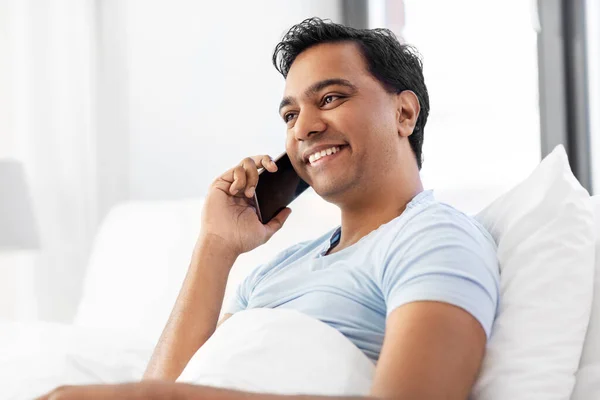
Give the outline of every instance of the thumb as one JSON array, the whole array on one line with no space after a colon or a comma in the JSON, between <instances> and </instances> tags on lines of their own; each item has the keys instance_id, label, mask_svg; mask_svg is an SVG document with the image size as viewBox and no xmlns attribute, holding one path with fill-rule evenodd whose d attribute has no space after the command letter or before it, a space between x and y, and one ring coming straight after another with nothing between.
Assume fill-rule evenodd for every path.
<instances>
[{"instance_id":1,"label":"thumb","mask_svg":"<svg viewBox=\"0 0 600 400\"><path fill-rule=\"evenodd\" d=\"M265 225L267 232L268 239L279 230L280 230L283 225L293 210L287 207L282 210Z\"/></svg>"}]
</instances>

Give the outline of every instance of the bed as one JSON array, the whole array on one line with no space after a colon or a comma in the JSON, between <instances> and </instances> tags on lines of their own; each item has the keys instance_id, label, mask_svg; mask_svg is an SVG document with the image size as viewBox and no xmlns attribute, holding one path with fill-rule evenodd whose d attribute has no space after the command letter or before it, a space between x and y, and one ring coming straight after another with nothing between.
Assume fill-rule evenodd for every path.
<instances>
[{"instance_id":1,"label":"bed","mask_svg":"<svg viewBox=\"0 0 600 400\"><path fill-rule=\"evenodd\" d=\"M193 246L198 233L202 199L161 202L131 202L115 207L103 222L95 240L87 269L83 295L77 314L71 324L44 322L22 322L0 321L0 399L30 399L63 384L114 383L140 379L173 305L186 271ZM280 249L304 239L315 237L339 223L339 213L336 207L324 202L313 193L309 192L299 198L286 225L269 243L239 258L231 273L226 292L226 301L243 278L256 266L274 256ZM600 257L596 257L595 265L596 277L589 329L576 374L577 381L570 396L574 400L600 399L600 283ZM473 212L498 194L489 188L459 188L435 193L437 198ZM594 197L595 221L596 232L600 232L600 197ZM460 205L465 191L470 191L469 204ZM600 243L596 237L596 252L600 251ZM134 283L136 296L130 295ZM313 221L308 227L305 220Z\"/></svg>"}]
</instances>

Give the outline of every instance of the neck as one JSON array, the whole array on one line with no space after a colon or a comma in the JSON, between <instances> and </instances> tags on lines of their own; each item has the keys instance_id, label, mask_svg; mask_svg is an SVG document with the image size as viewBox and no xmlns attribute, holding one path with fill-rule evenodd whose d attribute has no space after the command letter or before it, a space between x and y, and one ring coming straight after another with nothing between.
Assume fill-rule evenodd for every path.
<instances>
[{"instance_id":1,"label":"neck","mask_svg":"<svg viewBox=\"0 0 600 400\"><path fill-rule=\"evenodd\" d=\"M418 194L424 190L417 168L415 173L402 174L392 183L388 182L362 191L365 195L351 203L340 205L342 233L339 243L330 253L339 251L354 244L369 233L402 214L409 202Z\"/></svg>"}]
</instances>

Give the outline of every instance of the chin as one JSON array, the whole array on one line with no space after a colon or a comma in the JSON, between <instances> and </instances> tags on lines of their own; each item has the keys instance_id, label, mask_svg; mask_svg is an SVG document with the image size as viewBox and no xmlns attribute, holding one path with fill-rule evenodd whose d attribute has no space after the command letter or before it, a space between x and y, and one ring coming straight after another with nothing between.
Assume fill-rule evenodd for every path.
<instances>
[{"instance_id":1,"label":"chin","mask_svg":"<svg viewBox=\"0 0 600 400\"><path fill-rule=\"evenodd\" d=\"M341 203L352 193L352 189L356 186L351 182L329 181L330 182L316 183L312 185L313 189L320 197L329 202L335 204Z\"/></svg>"}]
</instances>

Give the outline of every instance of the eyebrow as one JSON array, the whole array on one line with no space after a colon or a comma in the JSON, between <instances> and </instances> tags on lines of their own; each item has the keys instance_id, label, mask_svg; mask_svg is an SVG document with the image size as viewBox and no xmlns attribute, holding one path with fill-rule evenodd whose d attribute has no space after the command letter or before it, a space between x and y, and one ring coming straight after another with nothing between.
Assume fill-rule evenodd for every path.
<instances>
[{"instance_id":1,"label":"eyebrow","mask_svg":"<svg viewBox=\"0 0 600 400\"><path fill-rule=\"evenodd\" d=\"M344 86L354 92L358 90L356 86L349 81L345 79L339 78L332 78L316 82L307 89L304 93L305 96L309 96L317 93L325 88L329 86L337 85ZM290 96L285 96L282 100L279 106L279 112L281 112L281 109L296 102L294 98Z\"/></svg>"}]
</instances>

